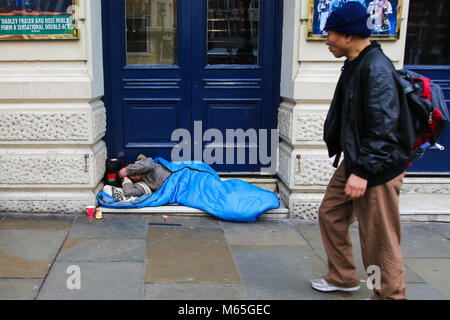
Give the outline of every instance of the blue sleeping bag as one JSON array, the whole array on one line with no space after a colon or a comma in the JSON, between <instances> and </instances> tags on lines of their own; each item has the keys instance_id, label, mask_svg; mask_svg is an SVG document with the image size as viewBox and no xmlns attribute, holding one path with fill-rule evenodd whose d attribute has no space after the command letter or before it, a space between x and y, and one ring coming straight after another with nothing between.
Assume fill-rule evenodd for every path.
<instances>
[{"instance_id":1,"label":"blue sleeping bag","mask_svg":"<svg viewBox=\"0 0 450 320\"><path fill-rule=\"evenodd\" d=\"M253 222L268 210L278 208L280 203L276 194L239 179L230 179L223 182L216 172L206 163L198 161L169 162L159 157L152 160L163 165L172 172L158 191L152 194L147 194L130 201L117 201L108 194L101 192L97 195L97 200L103 207L119 209L160 206L170 203L175 203L203 210L216 217L223 220L241 222Z\"/></svg>"}]
</instances>

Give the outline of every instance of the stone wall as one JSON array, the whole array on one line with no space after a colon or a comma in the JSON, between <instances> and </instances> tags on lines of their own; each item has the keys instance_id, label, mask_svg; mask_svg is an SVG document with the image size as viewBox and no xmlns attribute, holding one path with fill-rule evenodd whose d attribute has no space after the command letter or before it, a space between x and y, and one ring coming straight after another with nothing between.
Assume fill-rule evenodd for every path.
<instances>
[{"instance_id":1,"label":"stone wall","mask_svg":"<svg viewBox=\"0 0 450 320\"><path fill-rule=\"evenodd\" d=\"M2 42L2 54L0 58L0 211L53 213L58 212L74 213L83 211L86 205L96 204L95 195L101 187L100 182L105 170L106 146L102 139L106 130L106 112L101 98L103 94L102 32L101 23L101 0L84 1L80 0L78 9L80 40L6 41Z\"/></svg>"}]
</instances>

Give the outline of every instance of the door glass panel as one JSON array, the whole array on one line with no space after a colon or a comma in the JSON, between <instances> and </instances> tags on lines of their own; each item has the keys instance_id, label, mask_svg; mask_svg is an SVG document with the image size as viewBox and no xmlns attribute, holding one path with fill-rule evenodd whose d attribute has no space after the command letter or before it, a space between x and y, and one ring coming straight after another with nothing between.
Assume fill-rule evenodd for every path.
<instances>
[{"instance_id":1,"label":"door glass panel","mask_svg":"<svg viewBox=\"0 0 450 320\"><path fill-rule=\"evenodd\" d=\"M405 55L405 64L410 65L450 65L450 41L448 40L450 36L450 1L446 0L411 0L409 6L409 11L407 33Z\"/></svg>"},{"instance_id":2,"label":"door glass panel","mask_svg":"<svg viewBox=\"0 0 450 320\"><path fill-rule=\"evenodd\" d=\"M127 65L168 65L177 64L176 55L177 15L177 0L126 0L126 29Z\"/></svg>"},{"instance_id":3,"label":"door glass panel","mask_svg":"<svg viewBox=\"0 0 450 320\"><path fill-rule=\"evenodd\" d=\"M208 44L207 59L207 63L211 65L222 64L258 64L258 46L259 24L260 0L208 0L208 27L207 38Z\"/></svg>"}]
</instances>

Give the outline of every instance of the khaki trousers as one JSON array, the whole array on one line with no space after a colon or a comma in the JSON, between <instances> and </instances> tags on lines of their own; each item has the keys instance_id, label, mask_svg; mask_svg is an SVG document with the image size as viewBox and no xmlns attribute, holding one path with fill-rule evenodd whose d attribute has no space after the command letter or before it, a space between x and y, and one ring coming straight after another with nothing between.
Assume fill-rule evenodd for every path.
<instances>
[{"instance_id":1,"label":"khaki trousers","mask_svg":"<svg viewBox=\"0 0 450 320\"><path fill-rule=\"evenodd\" d=\"M344 192L346 181L343 161L328 184L325 195L319 210L319 223L323 242L328 258L328 274L324 277L326 281L336 286L349 287L360 285L356 270L349 230L351 224L358 218L359 232L363 262L365 270L372 265L379 267L381 278L379 289L374 288L374 295L371 299L406 299L406 291L404 279L404 270L400 248L401 228L399 209L399 196L405 172L384 184L373 187L367 189L363 197L352 201Z\"/></svg>"}]
</instances>

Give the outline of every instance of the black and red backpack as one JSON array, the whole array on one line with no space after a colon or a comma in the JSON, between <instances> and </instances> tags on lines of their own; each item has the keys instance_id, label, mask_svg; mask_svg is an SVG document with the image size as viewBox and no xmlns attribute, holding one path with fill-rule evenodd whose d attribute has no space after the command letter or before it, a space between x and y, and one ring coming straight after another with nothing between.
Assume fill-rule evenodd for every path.
<instances>
[{"instance_id":1,"label":"black and red backpack","mask_svg":"<svg viewBox=\"0 0 450 320\"><path fill-rule=\"evenodd\" d=\"M396 77L403 97L408 107L409 115L409 120L411 124L411 128L414 135L415 141L412 147L419 158L427 150L432 147L445 148L436 143L445 130L446 126L450 119L442 89L435 83L428 78L410 70L402 69L397 71Z\"/></svg>"},{"instance_id":2,"label":"black and red backpack","mask_svg":"<svg viewBox=\"0 0 450 320\"><path fill-rule=\"evenodd\" d=\"M122 187L121 179L119 176L119 172L122 168L124 165L123 161L119 159L115 158L113 159L106 159L106 168L104 176L104 184L106 185L110 185L116 187Z\"/></svg>"}]
</instances>

